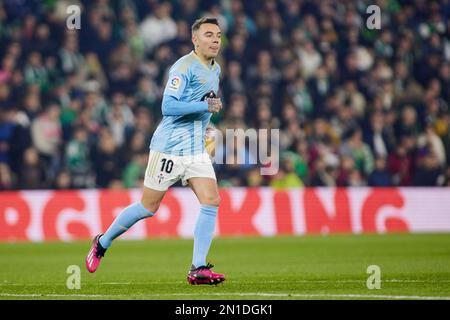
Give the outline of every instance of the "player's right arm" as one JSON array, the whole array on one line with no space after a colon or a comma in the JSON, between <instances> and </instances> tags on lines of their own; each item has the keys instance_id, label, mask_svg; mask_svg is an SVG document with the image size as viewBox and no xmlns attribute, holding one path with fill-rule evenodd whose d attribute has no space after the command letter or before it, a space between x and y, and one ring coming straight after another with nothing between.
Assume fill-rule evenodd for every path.
<instances>
[{"instance_id":1,"label":"player's right arm","mask_svg":"<svg viewBox=\"0 0 450 320\"><path fill-rule=\"evenodd\" d=\"M204 101L196 102L186 102L180 101L173 97L174 96L164 95L162 103L162 116L178 116L201 112L208 112L208 102Z\"/></svg>"},{"instance_id":2,"label":"player's right arm","mask_svg":"<svg viewBox=\"0 0 450 320\"><path fill-rule=\"evenodd\" d=\"M162 103L162 116L179 116L201 112L219 112L222 106L220 100L221 99L205 99L205 101L189 102L180 101L181 95L189 84L189 77L187 72L181 72L175 69L170 71L168 81L164 93Z\"/></svg>"}]
</instances>

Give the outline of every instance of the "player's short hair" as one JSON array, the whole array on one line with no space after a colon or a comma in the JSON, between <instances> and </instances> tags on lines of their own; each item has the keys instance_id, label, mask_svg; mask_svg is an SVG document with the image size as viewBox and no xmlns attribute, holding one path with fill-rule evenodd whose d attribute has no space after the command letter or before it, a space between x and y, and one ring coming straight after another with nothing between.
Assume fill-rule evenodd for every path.
<instances>
[{"instance_id":1,"label":"player's short hair","mask_svg":"<svg viewBox=\"0 0 450 320\"><path fill-rule=\"evenodd\" d=\"M208 17L204 17L197 19L193 24L190 31L193 33L199 29L202 24L211 23L209 24L214 24L220 27L220 26L217 19L215 18Z\"/></svg>"}]
</instances>

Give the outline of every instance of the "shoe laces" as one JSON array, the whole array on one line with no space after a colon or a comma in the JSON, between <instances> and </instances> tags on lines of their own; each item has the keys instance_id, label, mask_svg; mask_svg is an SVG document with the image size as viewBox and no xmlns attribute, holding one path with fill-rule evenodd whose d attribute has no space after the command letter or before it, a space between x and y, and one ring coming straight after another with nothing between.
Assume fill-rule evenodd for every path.
<instances>
[{"instance_id":1,"label":"shoe laces","mask_svg":"<svg viewBox=\"0 0 450 320\"><path fill-rule=\"evenodd\" d=\"M97 244L96 252L96 256L97 258L102 257L104 257L104 255L107 249L103 248L100 243L99 241Z\"/></svg>"},{"instance_id":2,"label":"shoe laces","mask_svg":"<svg viewBox=\"0 0 450 320\"><path fill-rule=\"evenodd\" d=\"M197 269L199 270L204 269L210 269L214 267L214 265L208 262L206 266L201 266Z\"/></svg>"}]
</instances>

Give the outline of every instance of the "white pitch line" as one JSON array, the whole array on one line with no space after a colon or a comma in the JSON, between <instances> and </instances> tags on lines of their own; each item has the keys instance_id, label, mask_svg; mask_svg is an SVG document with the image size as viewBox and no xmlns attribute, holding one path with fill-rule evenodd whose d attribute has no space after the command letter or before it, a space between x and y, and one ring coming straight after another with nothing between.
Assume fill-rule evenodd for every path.
<instances>
[{"instance_id":1,"label":"white pitch line","mask_svg":"<svg viewBox=\"0 0 450 320\"><path fill-rule=\"evenodd\" d=\"M248 281L240 284L245 285L271 283L326 283L330 284L335 283L366 283L366 279L357 280L353 279L352 280L347 280L288 280L284 281L274 280ZM180 280L181 281L171 281L137 282L107 282L89 283L89 285L147 285L170 284L179 284L185 282ZM450 280L436 280L394 279L382 279L381 282L388 283L431 283L429 284L438 283L450 283ZM50 282L52 283L0 283L0 287L3 286L47 286L51 285L56 286L66 286L66 283L56 283Z\"/></svg>"},{"instance_id":2,"label":"white pitch line","mask_svg":"<svg viewBox=\"0 0 450 320\"><path fill-rule=\"evenodd\" d=\"M407 299L418 300L450 300L450 296L439 296L395 295L387 295L353 294L309 294L287 293L266 293L262 292L246 293L237 292L233 293L185 293L151 294L127 294L128 297L156 297L179 296L196 296L194 297L203 296L207 297L210 296L249 296L272 297L285 297L314 298L358 298L365 299L369 298L382 299L407 300ZM66 297L68 298L73 297L96 298L118 297L122 297L125 295L119 294L121 295L81 294L20 294L0 293L0 297L57 297Z\"/></svg>"},{"instance_id":3,"label":"white pitch line","mask_svg":"<svg viewBox=\"0 0 450 320\"><path fill-rule=\"evenodd\" d=\"M9 297L107 297L118 296L116 295L111 295L91 294L66 294L68 295L62 294L18 294L0 293L0 296Z\"/></svg>"},{"instance_id":4,"label":"white pitch line","mask_svg":"<svg viewBox=\"0 0 450 320\"><path fill-rule=\"evenodd\" d=\"M363 279L359 280L334 280L336 281L330 280L293 280L279 281L275 280L261 281L246 282L246 284L265 283L281 283L285 282L294 283L366 283L367 279ZM381 279L380 282L395 283L450 283L450 280L413 280L391 279L387 279L385 280Z\"/></svg>"}]
</instances>

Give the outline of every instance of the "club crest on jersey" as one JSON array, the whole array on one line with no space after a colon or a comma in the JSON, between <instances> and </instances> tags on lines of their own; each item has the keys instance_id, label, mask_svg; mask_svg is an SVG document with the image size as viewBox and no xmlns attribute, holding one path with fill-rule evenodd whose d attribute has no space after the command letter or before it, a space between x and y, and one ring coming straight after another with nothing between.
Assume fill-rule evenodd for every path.
<instances>
[{"instance_id":1,"label":"club crest on jersey","mask_svg":"<svg viewBox=\"0 0 450 320\"><path fill-rule=\"evenodd\" d=\"M180 77L176 76L173 76L169 81L169 89L177 91L179 89L181 81Z\"/></svg>"}]
</instances>

